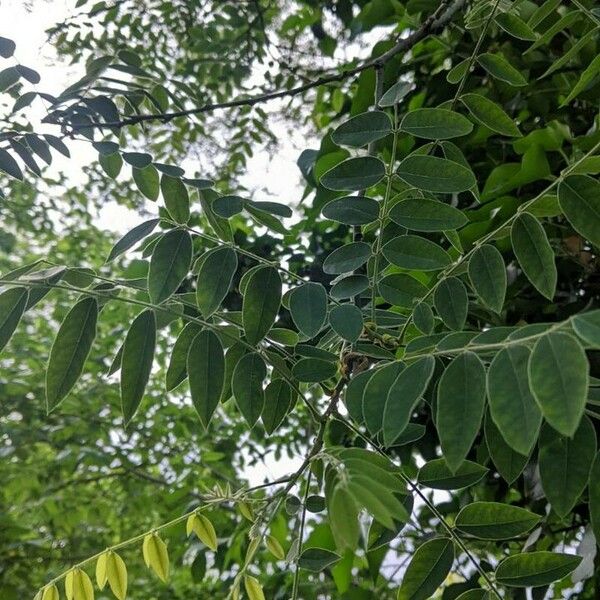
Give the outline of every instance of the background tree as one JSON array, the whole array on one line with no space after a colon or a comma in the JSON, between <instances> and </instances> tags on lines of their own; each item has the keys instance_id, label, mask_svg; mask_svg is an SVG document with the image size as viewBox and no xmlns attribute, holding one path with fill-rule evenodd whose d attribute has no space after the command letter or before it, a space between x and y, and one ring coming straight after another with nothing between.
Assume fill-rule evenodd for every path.
<instances>
[{"instance_id":1,"label":"background tree","mask_svg":"<svg viewBox=\"0 0 600 600\"><path fill-rule=\"evenodd\" d=\"M0 136L2 203L0 334L2 353L0 592L7 600L37 593L38 600L141 597L292 598L594 598L599 594L595 555L600 505L596 451L599 331L597 253L600 242L598 9L590 2L356 0L267 2L80 2L71 17L47 33L61 57L85 65L85 75L57 96L46 94L34 69L17 63L13 41L0 37L0 88L6 124ZM271 198L241 182L252 153L278 151L278 131L303 131L321 141L298 154L303 198ZM106 197L140 211L140 224L118 241L93 225ZM296 459L298 466L290 475L248 488L245 470L271 453ZM73 178L70 167L51 177L45 165L83 145L97 150L99 159ZM38 106L46 110L41 123L32 119Z\"/></svg>"}]
</instances>

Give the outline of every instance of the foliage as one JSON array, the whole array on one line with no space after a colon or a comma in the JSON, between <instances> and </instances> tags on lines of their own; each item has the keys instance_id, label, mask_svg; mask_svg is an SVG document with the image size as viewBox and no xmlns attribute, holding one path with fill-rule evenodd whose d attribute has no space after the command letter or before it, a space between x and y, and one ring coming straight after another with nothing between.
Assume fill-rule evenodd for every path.
<instances>
[{"instance_id":1,"label":"foliage","mask_svg":"<svg viewBox=\"0 0 600 600\"><path fill-rule=\"evenodd\" d=\"M600 245L599 12L590 2L357 0L268 2L79 2L76 15L48 33L60 54L85 65L85 74L57 96L44 93L35 70L16 63L14 42L0 37L0 87L9 125L0 136L0 167L4 189L0 310L2 466L0 572L2 598L21 598L33 590L37 600L143 597L178 598L211 594L217 598L507 598L546 597L597 598L596 538L600 539L597 428L600 381L597 250ZM286 125L320 136L319 149L304 148L297 160L305 191L297 204L243 188L240 178L253 152L267 152L278 143L269 102L284 100ZM140 223L118 241L94 227L94 215L105 194L140 212ZM98 153L81 183L72 183L68 167L54 180L45 167L81 143ZM296 459L296 471L249 488L245 469L272 453ZM43 101L46 111L41 123L34 123L32 105ZM211 157L198 165L189 159L200 152ZM262 68L264 88L252 89Z\"/></svg>"}]
</instances>

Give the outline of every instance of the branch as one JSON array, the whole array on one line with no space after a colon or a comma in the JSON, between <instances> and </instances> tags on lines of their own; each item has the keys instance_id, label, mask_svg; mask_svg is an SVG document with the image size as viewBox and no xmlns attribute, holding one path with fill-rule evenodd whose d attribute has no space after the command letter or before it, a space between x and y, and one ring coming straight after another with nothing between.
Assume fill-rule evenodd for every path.
<instances>
[{"instance_id":1,"label":"branch","mask_svg":"<svg viewBox=\"0 0 600 600\"><path fill-rule=\"evenodd\" d=\"M150 121L159 121L168 122L176 118L211 112L217 110L245 106L251 106L277 99L299 95L311 89L331 83L345 80L371 68L381 68L397 55L406 52L430 34L441 29L449 22L460 7L464 4L465 0L457 0L453 6L449 7L453 0L442 0L437 10L432 13L413 33L397 42L392 48L380 56L372 58L357 66L334 74L323 76L315 80L291 89L275 91L242 99L219 103L210 103L190 109L171 112L131 116L122 120L102 123L94 121L80 125L72 125L73 130L96 128L118 128Z\"/></svg>"}]
</instances>

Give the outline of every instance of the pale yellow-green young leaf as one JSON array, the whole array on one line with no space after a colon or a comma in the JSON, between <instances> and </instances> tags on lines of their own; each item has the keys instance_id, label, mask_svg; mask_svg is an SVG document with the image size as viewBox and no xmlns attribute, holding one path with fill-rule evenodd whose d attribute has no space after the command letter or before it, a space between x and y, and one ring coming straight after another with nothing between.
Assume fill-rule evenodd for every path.
<instances>
[{"instance_id":1,"label":"pale yellow-green young leaf","mask_svg":"<svg viewBox=\"0 0 600 600\"><path fill-rule=\"evenodd\" d=\"M217 551L218 543L216 533L211 521L205 516L201 514L195 514L193 522L193 530L201 541L209 548L214 551Z\"/></svg>"},{"instance_id":2,"label":"pale yellow-green young leaf","mask_svg":"<svg viewBox=\"0 0 600 600\"><path fill-rule=\"evenodd\" d=\"M240 596L240 591L239 584L236 584L235 587L232 588L231 594L232 600L239 600Z\"/></svg>"},{"instance_id":3,"label":"pale yellow-green young leaf","mask_svg":"<svg viewBox=\"0 0 600 600\"><path fill-rule=\"evenodd\" d=\"M42 590L39 590L35 595L33 599L34 600L42 600Z\"/></svg>"},{"instance_id":4,"label":"pale yellow-green young leaf","mask_svg":"<svg viewBox=\"0 0 600 600\"><path fill-rule=\"evenodd\" d=\"M250 542L246 551L246 555L244 563L245 566L249 565L253 558L257 548L260 543L261 539L257 537L250 540Z\"/></svg>"},{"instance_id":5,"label":"pale yellow-green young leaf","mask_svg":"<svg viewBox=\"0 0 600 600\"><path fill-rule=\"evenodd\" d=\"M248 520L252 522L254 521L254 517L253 512L250 506L245 502L242 501L238 503L238 508L242 516L246 518Z\"/></svg>"},{"instance_id":6,"label":"pale yellow-green young leaf","mask_svg":"<svg viewBox=\"0 0 600 600\"><path fill-rule=\"evenodd\" d=\"M257 579L251 576L247 575L244 578L244 586L249 599L250 600L266 600L261 586Z\"/></svg>"},{"instance_id":7,"label":"pale yellow-green young leaf","mask_svg":"<svg viewBox=\"0 0 600 600\"><path fill-rule=\"evenodd\" d=\"M106 569L108 582L112 592L118 600L125 600L127 591L127 571L125 563L119 555L111 551L108 556Z\"/></svg>"},{"instance_id":8,"label":"pale yellow-green young leaf","mask_svg":"<svg viewBox=\"0 0 600 600\"><path fill-rule=\"evenodd\" d=\"M85 571L78 568L75 568L68 572L65 579L65 589L67 600L94 600L94 592L91 580Z\"/></svg>"},{"instance_id":9,"label":"pale yellow-green young leaf","mask_svg":"<svg viewBox=\"0 0 600 600\"><path fill-rule=\"evenodd\" d=\"M95 575L97 584L99 589L103 590L106 584L107 580L107 564L108 552L105 552L99 556L96 564Z\"/></svg>"},{"instance_id":10,"label":"pale yellow-green young leaf","mask_svg":"<svg viewBox=\"0 0 600 600\"><path fill-rule=\"evenodd\" d=\"M186 535L189 537L193 531L194 527L194 523L196 516L197 515L193 514L188 517L188 518L186 522Z\"/></svg>"},{"instance_id":11,"label":"pale yellow-green young leaf","mask_svg":"<svg viewBox=\"0 0 600 600\"><path fill-rule=\"evenodd\" d=\"M169 559L166 545L162 539L156 534L150 534L144 537L143 548L142 547L144 560L147 566L152 569L163 582L167 582L169 571Z\"/></svg>"},{"instance_id":12,"label":"pale yellow-green young leaf","mask_svg":"<svg viewBox=\"0 0 600 600\"><path fill-rule=\"evenodd\" d=\"M44 588L43 592L37 595L43 600L59 600L60 596L59 597L59 592L57 586L53 584Z\"/></svg>"},{"instance_id":13,"label":"pale yellow-green young leaf","mask_svg":"<svg viewBox=\"0 0 600 600\"><path fill-rule=\"evenodd\" d=\"M266 539L266 544L267 548L276 559L281 560L285 559L285 553L279 541L272 535L268 535Z\"/></svg>"}]
</instances>

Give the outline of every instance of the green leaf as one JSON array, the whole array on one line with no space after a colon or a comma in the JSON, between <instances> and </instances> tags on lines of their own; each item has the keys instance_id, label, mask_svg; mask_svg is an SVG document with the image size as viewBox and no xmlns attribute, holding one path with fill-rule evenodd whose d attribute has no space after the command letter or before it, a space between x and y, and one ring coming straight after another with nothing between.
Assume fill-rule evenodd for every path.
<instances>
[{"instance_id":1,"label":"green leaf","mask_svg":"<svg viewBox=\"0 0 600 600\"><path fill-rule=\"evenodd\" d=\"M321 185L328 189L338 191L359 191L370 187L378 183L385 176L385 166L383 162L375 157L366 156L364 157L357 157L348 159L338 164L323 174L320 180Z\"/></svg>"},{"instance_id":2,"label":"green leaf","mask_svg":"<svg viewBox=\"0 0 600 600\"><path fill-rule=\"evenodd\" d=\"M322 209L322 213L325 218L350 225L361 225L370 223L378 219L379 213L379 205L376 200L363 196L345 196L333 200L326 204Z\"/></svg>"},{"instance_id":3,"label":"green leaf","mask_svg":"<svg viewBox=\"0 0 600 600\"><path fill-rule=\"evenodd\" d=\"M155 228L161 219L152 219L139 224L123 236L112 248L106 260L106 263L110 262L128 250L141 240L147 237Z\"/></svg>"},{"instance_id":4,"label":"green leaf","mask_svg":"<svg viewBox=\"0 0 600 600\"><path fill-rule=\"evenodd\" d=\"M0 351L6 346L16 329L25 310L29 295L27 288L21 287L15 287L3 291L0 295Z\"/></svg>"},{"instance_id":5,"label":"green leaf","mask_svg":"<svg viewBox=\"0 0 600 600\"><path fill-rule=\"evenodd\" d=\"M455 526L462 532L481 539L492 540L499 540L508 539L519 536L527 532L540 522L541 517L525 509L516 506L495 502L475 502L462 508L456 518Z\"/></svg>"},{"instance_id":6,"label":"green leaf","mask_svg":"<svg viewBox=\"0 0 600 600\"><path fill-rule=\"evenodd\" d=\"M248 205L262 212L282 217L287 218L291 217L293 213L290 207L286 205L279 203L267 201L248 201Z\"/></svg>"},{"instance_id":7,"label":"green leaf","mask_svg":"<svg viewBox=\"0 0 600 600\"><path fill-rule=\"evenodd\" d=\"M371 246L364 242L353 242L338 248L328 255L323 264L323 272L330 274L337 274L351 272L365 264L371 255Z\"/></svg>"},{"instance_id":8,"label":"green leaf","mask_svg":"<svg viewBox=\"0 0 600 600\"><path fill-rule=\"evenodd\" d=\"M419 471L417 480L419 484L433 489L448 490L454 490L469 487L479 482L487 474L488 469L477 463L471 461L465 460L455 472L451 472L443 458L428 461L422 466Z\"/></svg>"},{"instance_id":9,"label":"green leaf","mask_svg":"<svg viewBox=\"0 0 600 600\"><path fill-rule=\"evenodd\" d=\"M169 391L175 388L186 379L188 373L187 368L187 357L189 349L194 339L200 331L200 326L195 323L187 323L179 335L173 347L170 360L166 374L166 390Z\"/></svg>"},{"instance_id":10,"label":"green leaf","mask_svg":"<svg viewBox=\"0 0 600 600\"><path fill-rule=\"evenodd\" d=\"M486 386L486 377L484 365L476 354L469 352L464 352L453 359L442 375L438 384L436 424L444 457L451 471L456 472L468 453L479 430L482 420L485 402Z\"/></svg>"},{"instance_id":11,"label":"green leaf","mask_svg":"<svg viewBox=\"0 0 600 600\"><path fill-rule=\"evenodd\" d=\"M528 213L521 213L514 221L511 228L511 240L514 252L521 268L529 280L539 292L549 300L553 300L557 282L557 271L553 251L549 243L543 228L537 219Z\"/></svg>"},{"instance_id":12,"label":"green leaf","mask_svg":"<svg viewBox=\"0 0 600 600\"><path fill-rule=\"evenodd\" d=\"M0 56L3 58L9 58L13 55L16 48L16 45L14 41L8 38L0 37Z\"/></svg>"},{"instance_id":13,"label":"green leaf","mask_svg":"<svg viewBox=\"0 0 600 600\"><path fill-rule=\"evenodd\" d=\"M75 304L67 314L60 327L51 349L46 375L46 403L48 412L53 411L69 393L81 375L85 363L96 335L96 331L98 312L98 301L94 298L84 298Z\"/></svg>"},{"instance_id":14,"label":"green leaf","mask_svg":"<svg viewBox=\"0 0 600 600\"><path fill-rule=\"evenodd\" d=\"M588 486L588 492L589 498L588 503L592 529L597 541L600 539L600 453L598 453L595 458L591 468Z\"/></svg>"},{"instance_id":15,"label":"green leaf","mask_svg":"<svg viewBox=\"0 0 600 600\"><path fill-rule=\"evenodd\" d=\"M496 580L499 584L512 587L541 587L561 579L573 571L581 563L582 557L570 554L563 554L544 551L538 551L510 556L501 562L495 573Z\"/></svg>"},{"instance_id":16,"label":"green leaf","mask_svg":"<svg viewBox=\"0 0 600 600\"><path fill-rule=\"evenodd\" d=\"M182 229L174 229L164 234L154 248L151 259L148 277L148 292L152 302L158 304L168 299L178 288L188 274L192 257L192 241L188 232Z\"/></svg>"},{"instance_id":17,"label":"green leaf","mask_svg":"<svg viewBox=\"0 0 600 600\"><path fill-rule=\"evenodd\" d=\"M332 377L336 374L337 367L334 363L318 358L302 358L293 366L292 371L295 378L302 382L318 382L323 381Z\"/></svg>"},{"instance_id":18,"label":"green leaf","mask_svg":"<svg viewBox=\"0 0 600 600\"><path fill-rule=\"evenodd\" d=\"M410 275L401 273L402 274L393 274L385 276L378 284L378 293L389 303L396 306L407 307L411 307L416 299L422 298L428 292L428 288L419 281Z\"/></svg>"},{"instance_id":19,"label":"green leaf","mask_svg":"<svg viewBox=\"0 0 600 600\"><path fill-rule=\"evenodd\" d=\"M496 354L489 367L487 379L487 389L491 415L496 425L509 446L521 455L528 456L536 442L542 420L542 414L529 387L527 364L531 353L528 347L521 345L513 345L504 348ZM516 422L519 426L515 427Z\"/></svg>"},{"instance_id":20,"label":"green leaf","mask_svg":"<svg viewBox=\"0 0 600 600\"><path fill-rule=\"evenodd\" d=\"M591 177L584 175L571 175L559 184L558 193L559 204L566 217L576 231L600 248L600 183Z\"/></svg>"},{"instance_id":21,"label":"green leaf","mask_svg":"<svg viewBox=\"0 0 600 600\"><path fill-rule=\"evenodd\" d=\"M352 496L344 486L338 485L334 490L328 506L328 517L337 548L341 550L346 549L354 550L357 544L359 532L358 521L358 509Z\"/></svg>"},{"instance_id":22,"label":"green leaf","mask_svg":"<svg viewBox=\"0 0 600 600\"><path fill-rule=\"evenodd\" d=\"M266 432L270 435L280 426L283 420L293 406L295 399L295 393L287 382L282 379L275 379L268 384L265 390L265 399L261 417Z\"/></svg>"},{"instance_id":23,"label":"green leaf","mask_svg":"<svg viewBox=\"0 0 600 600\"><path fill-rule=\"evenodd\" d=\"M475 292L481 301L495 312L499 313L503 306L506 292L507 282L506 270L502 256L495 246L489 244L485 244L476 248L469 261L468 268L468 272L471 283Z\"/></svg>"},{"instance_id":24,"label":"green leaf","mask_svg":"<svg viewBox=\"0 0 600 600\"><path fill-rule=\"evenodd\" d=\"M422 190L443 193L455 193L468 190L477 183L471 170L451 160L424 155L412 154L403 160L397 170L397 174L408 184Z\"/></svg>"},{"instance_id":25,"label":"green leaf","mask_svg":"<svg viewBox=\"0 0 600 600\"><path fill-rule=\"evenodd\" d=\"M256 353L248 353L241 358L234 369L232 379L232 390L235 401L242 415L251 427L255 424L263 409L265 402L263 387L263 382L267 373L266 366L261 356Z\"/></svg>"},{"instance_id":26,"label":"green leaf","mask_svg":"<svg viewBox=\"0 0 600 600\"><path fill-rule=\"evenodd\" d=\"M363 371L352 377L345 390L344 395L344 402L351 417L358 423L362 423L364 419L363 414L363 396L365 388L374 371Z\"/></svg>"},{"instance_id":27,"label":"green leaf","mask_svg":"<svg viewBox=\"0 0 600 600\"><path fill-rule=\"evenodd\" d=\"M152 569L163 582L167 581L169 574L169 559L167 547L164 541L156 533L145 535L142 546L143 556L146 566Z\"/></svg>"},{"instance_id":28,"label":"green leaf","mask_svg":"<svg viewBox=\"0 0 600 600\"><path fill-rule=\"evenodd\" d=\"M369 288L369 279L364 275L351 275L341 279L337 278L336 282L332 287L329 295L338 300L350 298L357 296Z\"/></svg>"},{"instance_id":29,"label":"green leaf","mask_svg":"<svg viewBox=\"0 0 600 600\"><path fill-rule=\"evenodd\" d=\"M389 216L395 223L414 231L432 232L457 229L469 222L463 212L447 204L438 201L425 198L408 198L395 204L389 212Z\"/></svg>"},{"instance_id":30,"label":"green leaf","mask_svg":"<svg viewBox=\"0 0 600 600\"><path fill-rule=\"evenodd\" d=\"M391 86L383 95L379 101L379 106L384 107L393 106L401 102L401 100L411 91L413 83L400 81Z\"/></svg>"},{"instance_id":31,"label":"green leaf","mask_svg":"<svg viewBox=\"0 0 600 600\"><path fill-rule=\"evenodd\" d=\"M145 310L135 318L128 332L124 343L121 366L121 402L125 425L129 423L135 414L141 402L151 372L156 341L156 319L153 310Z\"/></svg>"},{"instance_id":32,"label":"green leaf","mask_svg":"<svg viewBox=\"0 0 600 600\"><path fill-rule=\"evenodd\" d=\"M506 60L502 54L483 53L477 56L477 62L493 77L505 82L514 87L518 87L527 85L527 81L520 72L516 69Z\"/></svg>"},{"instance_id":33,"label":"green leaf","mask_svg":"<svg viewBox=\"0 0 600 600\"><path fill-rule=\"evenodd\" d=\"M321 283L307 282L293 289L289 296L289 308L293 322L301 333L305 335L308 339L315 337L320 331L324 324L327 314L327 295L324 287Z\"/></svg>"},{"instance_id":34,"label":"green leaf","mask_svg":"<svg viewBox=\"0 0 600 600\"><path fill-rule=\"evenodd\" d=\"M420 108L406 113L400 124L400 129L416 137L435 140L455 138L469 134L472 130L473 126L470 121L460 114L447 109L435 108Z\"/></svg>"},{"instance_id":35,"label":"green leaf","mask_svg":"<svg viewBox=\"0 0 600 600\"><path fill-rule=\"evenodd\" d=\"M597 55L588 66L581 74L579 79L565 100L562 102L561 107L562 107L568 104L591 84L600 72L600 55Z\"/></svg>"},{"instance_id":36,"label":"green leaf","mask_svg":"<svg viewBox=\"0 0 600 600\"><path fill-rule=\"evenodd\" d=\"M245 290L242 311L243 324L246 338L250 344L257 345L265 336L274 323L280 307L281 302L282 284L279 272L274 267L261 267L253 273L249 279Z\"/></svg>"},{"instance_id":37,"label":"green leaf","mask_svg":"<svg viewBox=\"0 0 600 600\"><path fill-rule=\"evenodd\" d=\"M414 554L407 568L398 592L397 600L428 600L445 580L452 566L454 559L454 551L453 542L446 538L437 538L426 542L419 547Z\"/></svg>"},{"instance_id":38,"label":"green leaf","mask_svg":"<svg viewBox=\"0 0 600 600\"><path fill-rule=\"evenodd\" d=\"M322 548L312 547L314 548L306 548L302 553L298 559L298 567L313 572L320 572L339 561L341 556L329 550Z\"/></svg>"},{"instance_id":39,"label":"green leaf","mask_svg":"<svg viewBox=\"0 0 600 600\"><path fill-rule=\"evenodd\" d=\"M539 338L534 347L529 360L528 368L530 387L544 417L552 427L564 435L572 436L578 427L585 408L589 375L588 374L589 366L585 352L579 342L571 335L561 332L551 332Z\"/></svg>"},{"instance_id":40,"label":"green leaf","mask_svg":"<svg viewBox=\"0 0 600 600\"><path fill-rule=\"evenodd\" d=\"M23 180L23 174L20 168L14 158L4 149L0 147L0 170L6 173L12 177L21 181Z\"/></svg>"},{"instance_id":41,"label":"green leaf","mask_svg":"<svg viewBox=\"0 0 600 600\"><path fill-rule=\"evenodd\" d=\"M212 204L212 208L217 215L224 218L229 218L243 211L246 201L244 198L234 195L227 195L216 198L215 199Z\"/></svg>"},{"instance_id":42,"label":"green leaf","mask_svg":"<svg viewBox=\"0 0 600 600\"><path fill-rule=\"evenodd\" d=\"M547 425L542 428L539 444L539 465L541 481L545 494L553 509L561 517L566 517L573 508L587 485L590 472L596 453L596 436L594 428L588 417L584 417L572 438L563 436Z\"/></svg>"},{"instance_id":43,"label":"green leaf","mask_svg":"<svg viewBox=\"0 0 600 600\"><path fill-rule=\"evenodd\" d=\"M580 338L595 348L600 348L600 310L593 310L581 314L575 315L572 319L572 325L575 332Z\"/></svg>"},{"instance_id":44,"label":"green leaf","mask_svg":"<svg viewBox=\"0 0 600 600\"><path fill-rule=\"evenodd\" d=\"M510 12L503 12L496 15L495 18L496 23L505 31L514 37L526 41L535 41L537 36L531 27L516 15Z\"/></svg>"},{"instance_id":45,"label":"green leaf","mask_svg":"<svg viewBox=\"0 0 600 600\"><path fill-rule=\"evenodd\" d=\"M116 179L120 173L123 164L123 160L119 152L108 155L100 154L98 158L99 162L102 168L109 177L113 179Z\"/></svg>"},{"instance_id":46,"label":"green leaf","mask_svg":"<svg viewBox=\"0 0 600 600\"><path fill-rule=\"evenodd\" d=\"M449 329L460 330L464 327L468 312L468 295L465 287L461 280L456 277L447 277L441 281L435 290L434 295L434 305L438 314L444 323Z\"/></svg>"},{"instance_id":47,"label":"green leaf","mask_svg":"<svg viewBox=\"0 0 600 600\"><path fill-rule=\"evenodd\" d=\"M521 137L522 135L518 127L499 105L485 97L478 94L469 93L461 96L460 100L467 108L474 119L486 127L493 131L509 137Z\"/></svg>"},{"instance_id":48,"label":"green leaf","mask_svg":"<svg viewBox=\"0 0 600 600\"><path fill-rule=\"evenodd\" d=\"M383 419L383 441L386 446L391 447L407 426L415 407L425 392L433 374L435 365L435 360L431 355L419 359L400 372L388 392L385 404Z\"/></svg>"},{"instance_id":49,"label":"green leaf","mask_svg":"<svg viewBox=\"0 0 600 600\"><path fill-rule=\"evenodd\" d=\"M388 393L391 387L404 367L403 363L397 361L385 365L377 369L373 374L367 383L363 395L363 415L365 423L368 429L373 435L379 432L383 425L384 412Z\"/></svg>"},{"instance_id":50,"label":"green leaf","mask_svg":"<svg viewBox=\"0 0 600 600\"><path fill-rule=\"evenodd\" d=\"M180 224L185 224L189 220L190 214L190 203L187 188L180 178L163 174L160 181L160 185L161 191L167 210L174 221Z\"/></svg>"},{"instance_id":51,"label":"green leaf","mask_svg":"<svg viewBox=\"0 0 600 600\"><path fill-rule=\"evenodd\" d=\"M333 330L342 338L352 343L358 340L362 332L363 326L363 317L362 312L355 304L343 304L333 308L329 315L329 322Z\"/></svg>"},{"instance_id":52,"label":"green leaf","mask_svg":"<svg viewBox=\"0 0 600 600\"><path fill-rule=\"evenodd\" d=\"M413 323L421 332L427 335L433 331L435 323L433 312L430 306L425 302L421 302L416 305L413 311Z\"/></svg>"},{"instance_id":53,"label":"green leaf","mask_svg":"<svg viewBox=\"0 0 600 600\"><path fill-rule=\"evenodd\" d=\"M224 384L225 364L223 347L217 335L213 332L207 329L200 332L191 343L187 357L187 371L189 375L189 384L193 404L203 426L207 428L220 399Z\"/></svg>"},{"instance_id":54,"label":"green leaf","mask_svg":"<svg viewBox=\"0 0 600 600\"><path fill-rule=\"evenodd\" d=\"M375 110L362 113L354 116L339 126L332 132L331 137L335 144L353 147L361 147L387 136L392 132L392 124L388 115L382 111Z\"/></svg>"},{"instance_id":55,"label":"green leaf","mask_svg":"<svg viewBox=\"0 0 600 600\"><path fill-rule=\"evenodd\" d=\"M198 273L196 291L196 301L201 314L206 318L210 316L217 310L228 293L238 265L237 254L232 248L221 246L208 252L202 260Z\"/></svg>"},{"instance_id":56,"label":"green leaf","mask_svg":"<svg viewBox=\"0 0 600 600\"><path fill-rule=\"evenodd\" d=\"M132 167L132 172L133 178L139 190L144 196L152 201L157 201L159 194L159 174L155 167L151 163L143 168Z\"/></svg>"},{"instance_id":57,"label":"green leaf","mask_svg":"<svg viewBox=\"0 0 600 600\"><path fill-rule=\"evenodd\" d=\"M511 448L506 442L488 412L485 418L484 428L486 445L492 461L501 477L509 484L513 483L523 471L529 460L529 456L522 455Z\"/></svg>"},{"instance_id":58,"label":"green leaf","mask_svg":"<svg viewBox=\"0 0 600 600\"><path fill-rule=\"evenodd\" d=\"M425 238L413 235L403 235L394 238L385 244L382 249L383 256L391 263L395 265L406 269L426 271L441 270L450 264L452 260L450 256L445 250L435 243Z\"/></svg>"}]
</instances>

